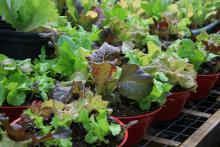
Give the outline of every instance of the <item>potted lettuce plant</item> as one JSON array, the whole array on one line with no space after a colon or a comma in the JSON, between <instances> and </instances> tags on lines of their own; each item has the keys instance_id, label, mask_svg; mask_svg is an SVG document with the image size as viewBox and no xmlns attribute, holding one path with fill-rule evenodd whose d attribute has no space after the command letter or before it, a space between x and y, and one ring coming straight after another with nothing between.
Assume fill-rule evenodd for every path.
<instances>
[{"instance_id":1,"label":"potted lettuce plant","mask_svg":"<svg viewBox=\"0 0 220 147\"><path fill-rule=\"evenodd\" d=\"M44 45L48 49L48 53L54 52L48 45L49 37L41 37L43 36L38 34L41 33L43 29L39 30L40 27L44 27L49 26L58 19L58 13L55 4L50 0L38 0L34 1L28 0L19 0L15 1L5 0L1 0L0 5L0 14L6 22L12 25L12 27L16 29L16 31L14 31L3 29L0 30L0 44L1 48L0 49L0 53L16 59L36 58L40 54L40 50Z\"/></svg>"},{"instance_id":2,"label":"potted lettuce plant","mask_svg":"<svg viewBox=\"0 0 220 147\"><path fill-rule=\"evenodd\" d=\"M166 121L171 120L179 116L183 109L185 103L188 98L190 91L195 91L197 84L195 80L197 74L195 70L193 65L189 63L188 59L183 59L179 57L176 53L172 52L163 52L160 47L156 43L152 41L147 41L148 49L148 53L146 54L141 51L136 49L132 49L132 46L126 45L122 47L127 49L125 51L126 56L129 60L128 63L134 63L142 67L145 71L153 76L157 80L163 83L167 83L172 85L171 94L167 96L167 100L162 110L158 113L157 118L158 121Z\"/></svg>"},{"instance_id":3,"label":"potted lettuce plant","mask_svg":"<svg viewBox=\"0 0 220 147\"><path fill-rule=\"evenodd\" d=\"M161 40L166 41L172 41L177 39L178 38L182 38L186 33L190 33L190 28L189 30L188 25L192 22L187 18L179 18L178 15L178 7L174 2L167 0L151 0L147 1L143 1L141 2L141 6L144 11L144 16L153 20L153 22L150 26L150 33L153 34L158 35Z\"/></svg>"},{"instance_id":4,"label":"potted lettuce plant","mask_svg":"<svg viewBox=\"0 0 220 147\"><path fill-rule=\"evenodd\" d=\"M141 67L136 64L127 63L123 61L122 50L121 48L112 46L106 43L104 43L100 48L87 57L90 63L90 67L92 75L92 81L91 81L95 91L102 96L104 100L108 100L113 111L112 115L120 119L122 122L127 123L131 121L138 120L138 123L132 126L128 129L129 135L126 145L134 145L138 143L142 139L146 132L150 124L155 120L156 114L160 111L161 107L166 101L166 97L172 87L170 84L161 82L156 80Z\"/></svg>"},{"instance_id":5,"label":"potted lettuce plant","mask_svg":"<svg viewBox=\"0 0 220 147\"><path fill-rule=\"evenodd\" d=\"M44 146L48 146L52 145L59 146L64 146L68 147L73 145L80 146L89 146L93 145L98 146L108 145L113 146L122 147L126 140L128 136L127 130L123 123L116 118L108 116L107 106L108 102L103 101L100 96L96 95L97 96L90 95L92 92L86 91L90 93L84 93L86 96L82 97L67 105L57 101L53 100L46 101L43 103L33 103L30 109L26 110L19 119L13 122L12 125L20 125L23 130L27 133L33 134L40 134L43 136L47 136L48 132L52 132L55 130L62 130L59 128L65 128L65 130L71 130L71 135L63 139L58 138L46 139L39 145ZM35 141L32 136L32 144L36 145ZM66 135L70 133L67 131Z\"/></svg>"},{"instance_id":6,"label":"potted lettuce plant","mask_svg":"<svg viewBox=\"0 0 220 147\"><path fill-rule=\"evenodd\" d=\"M216 17L218 14L219 5L220 1L218 0L210 0L212 1L206 0L198 0L200 1L194 0L189 1L181 0L177 2L176 2L179 11L178 12L178 17L181 19L188 18L191 22L189 26L193 35L197 35L201 33L201 31L209 31L209 32L213 31L214 27L218 26L218 25L220 22Z\"/></svg>"},{"instance_id":7,"label":"potted lettuce plant","mask_svg":"<svg viewBox=\"0 0 220 147\"><path fill-rule=\"evenodd\" d=\"M162 53L147 66L145 67L148 72L152 75L158 80L162 82L166 82L172 85L173 87L171 91L171 93L167 98L166 104L164 106L162 110L158 113L157 118L158 121L167 121L172 120L176 118L180 115L189 96L191 91L195 91L197 87L196 78L197 73L196 72L192 64L191 65L187 59L182 59L177 55L171 55L164 53Z\"/></svg>"},{"instance_id":8,"label":"potted lettuce plant","mask_svg":"<svg viewBox=\"0 0 220 147\"><path fill-rule=\"evenodd\" d=\"M45 75L46 74L40 75L36 75L36 73L32 70L34 70L34 66L32 64L30 59L28 59L21 61L17 61L9 58L3 55L0 55L0 73L1 71L0 80L0 112L5 113L10 117L10 121L11 121L17 118L21 113L24 109L26 109L31 102L37 99L44 100L48 99L48 95L47 94L53 89L55 84L55 80Z\"/></svg>"},{"instance_id":9,"label":"potted lettuce plant","mask_svg":"<svg viewBox=\"0 0 220 147\"><path fill-rule=\"evenodd\" d=\"M61 142L62 141L64 146L68 145L68 139L71 135L72 132L71 129L70 129L63 127L58 126L58 127L52 130L47 131L46 135L40 134L36 134L32 131L34 131L34 128L32 128L31 129L33 121L32 123L30 120L26 120L27 123L24 125L23 126L18 123L22 121L20 120L15 122L11 124L9 122L9 118L4 115L5 114L0 114L0 119L1 125L0 134L1 138L0 145L3 146L10 146L27 147L31 145L35 145L42 144L42 142L47 141L51 141L56 140ZM6 129L3 132L2 128ZM40 131L46 131L41 129Z\"/></svg>"},{"instance_id":10,"label":"potted lettuce plant","mask_svg":"<svg viewBox=\"0 0 220 147\"><path fill-rule=\"evenodd\" d=\"M219 72L220 68L220 63L219 59L220 51L220 34L208 34L205 32L200 33L197 37L196 35L196 38L198 42L202 42L206 47L206 49L207 51L215 54L219 56L217 57L216 58L215 62L218 64L215 66L213 66L213 70L216 70L214 71ZM218 85L220 84L220 80L219 80L215 83Z\"/></svg>"},{"instance_id":11,"label":"potted lettuce plant","mask_svg":"<svg viewBox=\"0 0 220 147\"><path fill-rule=\"evenodd\" d=\"M168 48L167 52L176 52L181 58L188 59L190 63L194 65L194 67L198 74L196 79L198 86L196 90L196 93L192 93L189 98L189 100L197 100L206 97L209 93L209 92L213 87L215 83L219 76L214 69L213 66L217 66L216 65L215 61L214 64L212 61L217 55L210 53L205 50L205 46L200 43L195 44L192 40L188 39L184 39L182 40L178 40L174 43Z\"/></svg>"}]
</instances>

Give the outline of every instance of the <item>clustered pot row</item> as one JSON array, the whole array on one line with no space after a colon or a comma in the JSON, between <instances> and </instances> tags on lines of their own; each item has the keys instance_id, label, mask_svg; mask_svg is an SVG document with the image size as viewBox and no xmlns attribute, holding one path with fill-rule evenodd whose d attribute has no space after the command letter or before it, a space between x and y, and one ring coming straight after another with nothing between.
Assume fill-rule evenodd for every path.
<instances>
[{"instance_id":1,"label":"clustered pot row","mask_svg":"<svg viewBox=\"0 0 220 147\"><path fill-rule=\"evenodd\" d=\"M215 85L220 83L219 77L220 65L220 38L219 29L220 19L218 15L220 10L220 0L137 0L133 1L127 0L107 0L99 1L89 0L85 1L65 0L18 0L14 1L0 0L0 14L2 18L0 22L0 113L0 121L5 130L0 129L0 146L56 146L62 147L79 146L110 146L127 147L135 145L141 141L149 127L154 122L170 121L178 117L181 113L187 101L199 100L208 96L210 91Z\"/></svg>"}]
</instances>

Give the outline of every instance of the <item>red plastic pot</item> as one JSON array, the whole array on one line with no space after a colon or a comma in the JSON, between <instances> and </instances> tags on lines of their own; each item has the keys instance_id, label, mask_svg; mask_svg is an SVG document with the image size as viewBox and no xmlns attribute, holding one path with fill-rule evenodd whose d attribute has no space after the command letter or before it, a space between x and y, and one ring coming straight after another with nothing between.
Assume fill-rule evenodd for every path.
<instances>
[{"instance_id":1,"label":"red plastic pot","mask_svg":"<svg viewBox=\"0 0 220 147\"><path fill-rule=\"evenodd\" d=\"M9 121L11 122L18 118L19 118L23 111L29 108L29 106L19 106L15 107L7 106L3 106L1 107L0 108L0 113L5 113L7 117L8 116L9 117Z\"/></svg>"},{"instance_id":2,"label":"red plastic pot","mask_svg":"<svg viewBox=\"0 0 220 147\"><path fill-rule=\"evenodd\" d=\"M123 147L125 144L128 138L128 130L126 129L125 128L124 137L120 145L116 146L119 147ZM117 118L112 116L115 121L122 126L124 126L124 123ZM19 118L18 118L11 123L11 125L19 123L22 119L20 116Z\"/></svg>"},{"instance_id":3,"label":"red plastic pot","mask_svg":"<svg viewBox=\"0 0 220 147\"><path fill-rule=\"evenodd\" d=\"M174 119L178 117L181 113L188 98L190 94L190 90L186 90L186 91L177 92L173 93L169 96L168 96L165 104L161 111L157 114L156 120L159 121L169 121Z\"/></svg>"},{"instance_id":4,"label":"red plastic pot","mask_svg":"<svg viewBox=\"0 0 220 147\"><path fill-rule=\"evenodd\" d=\"M127 141L128 137L128 129L125 129L124 137L120 145L116 146L119 147L123 147ZM115 120L116 122L122 126L124 126L124 123L117 118L112 116Z\"/></svg>"},{"instance_id":5,"label":"red plastic pot","mask_svg":"<svg viewBox=\"0 0 220 147\"><path fill-rule=\"evenodd\" d=\"M215 85L218 86L220 85L220 74L219 72L219 77L216 81Z\"/></svg>"},{"instance_id":6,"label":"red plastic pot","mask_svg":"<svg viewBox=\"0 0 220 147\"><path fill-rule=\"evenodd\" d=\"M205 97L207 97L210 91L214 86L219 76L219 74L212 74L208 75L197 75L196 81L197 81L198 86L196 90L196 93L192 92L191 93L188 99L189 100L199 100Z\"/></svg>"},{"instance_id":7,"label":"red plastic pot","mask_svg":"<svg viewBox=\"0 0 220 147\"><path fill-rule=\"evenodd\" d=\"M158 108L158 109L152 112L141 115L129 117L115 117L117 118L123 122L125 124L127 124L132 121L138 120L138 123L134 125L129 128L128 129L128 133L129 135L127 141L124 146L126 147L130 147L137 144L137 143L141 141L149 127L153 121L154 121L157 114L161 109L162 108Z\"/></svg>"}]
</instances>

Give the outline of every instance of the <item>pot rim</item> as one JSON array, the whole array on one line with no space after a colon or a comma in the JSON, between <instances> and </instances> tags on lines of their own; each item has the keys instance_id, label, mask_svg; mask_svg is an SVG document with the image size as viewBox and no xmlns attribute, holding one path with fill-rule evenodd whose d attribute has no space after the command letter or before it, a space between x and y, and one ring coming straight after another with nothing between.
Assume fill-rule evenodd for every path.
<instances>
[{"instance_id":1,"label":"pot rim","mask_svg":"<svg viewBox=\"0 0 220 147\"><path fill-rule=\"evenodd\" d=\"M12 109L25 108L30 108L30 106L0 106L0 109Z\"/></svg>"},{"instance_id":2,"label":"pot rim","mask_svg":"<svg viewBox=\"0 0 220 147\"><path fill-rule=\"evenodd\" d=\"M147 112L143 114L131 116L113 116L116 117L119 119L136 119L148 116L153 115L160 111L162 108L162 106L160 106L160 107L153 111Z\"/></svg>"},{"instance_id":3,"label":"pot rim","mask_svg":"<svg viewBox=\"0 0 220 147\"><path fill-rule=\"evenodd\" d=\"M186 90L182 90L174 92L171 92L171 95L176 94L181 94L189 92L190 94L191 90L192 89L188 89Z\"/></svg>"},{"instance_id":4,"label":"pot rim","mask_svg":"<svg viewBox=\"0 0 220 147\"><path fill-rule=\"evenodd\" d=\"M220 73L214 73L210 74L197 74L197 77L208 77L219 76Z\"/></svg>"},{"instance_id":5,"label":"pot rim","mask_svg":"<svg viewBox=\"0 0 220 147\"><path fill-rule=\"evenodd\" d=\"M128 138L128 129L126 128L124 132L124 136L122 142L118 145L116 146L118 147L122 147L126 142ZM125 124L117 118L113 116L111 116L116 122L122 126Z\"/></svg>"}]
</instances>

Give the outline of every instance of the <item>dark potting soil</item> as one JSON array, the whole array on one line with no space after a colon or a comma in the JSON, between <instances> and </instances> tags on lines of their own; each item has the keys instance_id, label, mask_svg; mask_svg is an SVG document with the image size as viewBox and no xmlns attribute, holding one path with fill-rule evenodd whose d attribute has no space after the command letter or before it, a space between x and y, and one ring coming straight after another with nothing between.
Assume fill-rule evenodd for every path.
<instances>
[{"instance_id":1,"label":"dark potting soil","mask_svg":"<svg viewBox=\"0 0 220 147\"><path fill-rule=\"evenodd\" d=\"M171 90L172 93L184 91L188 90L184 88L182 88L182 87L178 85L178 86L173 87Z\"/></svg>"},{"instance_id":2,"label":"dark potting soil","mask_svg":"<svg viewBox=\"0 0 220 147\"><path fill-rule=\"evenodd\" d=\"M217 57L212 60L208 62L203 63L201 66L200 71L199 69L199 74L207 75L208 74L214 74L219 72L220 70L220 68L218 64L217 64L219 61L219 57Z\"/></svg>"},{"instance_id":3,"label":"dark potting soil","mask_svg":"<svg viewBox=\"0 0 220 147\"><path fill-rule=\"evenodd\" d=\"M154 102L151 106L151 109L147 111L143 111L139 108L138 104L132 101L125 99L127 100L123 100L119 103L114 104L110 104L110 108L112 108L114 110L112 114L113 116L124 117L134 116L139 115L146 114L147 112L151 112L157 109L158 108L159 108L158 104L154 104Z\"/></svg>"},{"instance_id":4,"label":"dark potting soil","mask_svg":"<svg viewBox=\"0 0 220 147\"><path fill-rule=\"evenodd\" d=\"M71 129L73 130L73 137L72 135L73 141L73 145L71 146L76 147L93 147L91 146L100 147L115 147L121 143L122 141L119 136L115 136L111 135L107 136L106 139L109 139L109 144L99 143L98 143L91 145L85 142L85 138L84 138L86 134L86 130L84 128L82 124L79 123L75 123L71 125Z\"/></svg>"}]
</instances>

